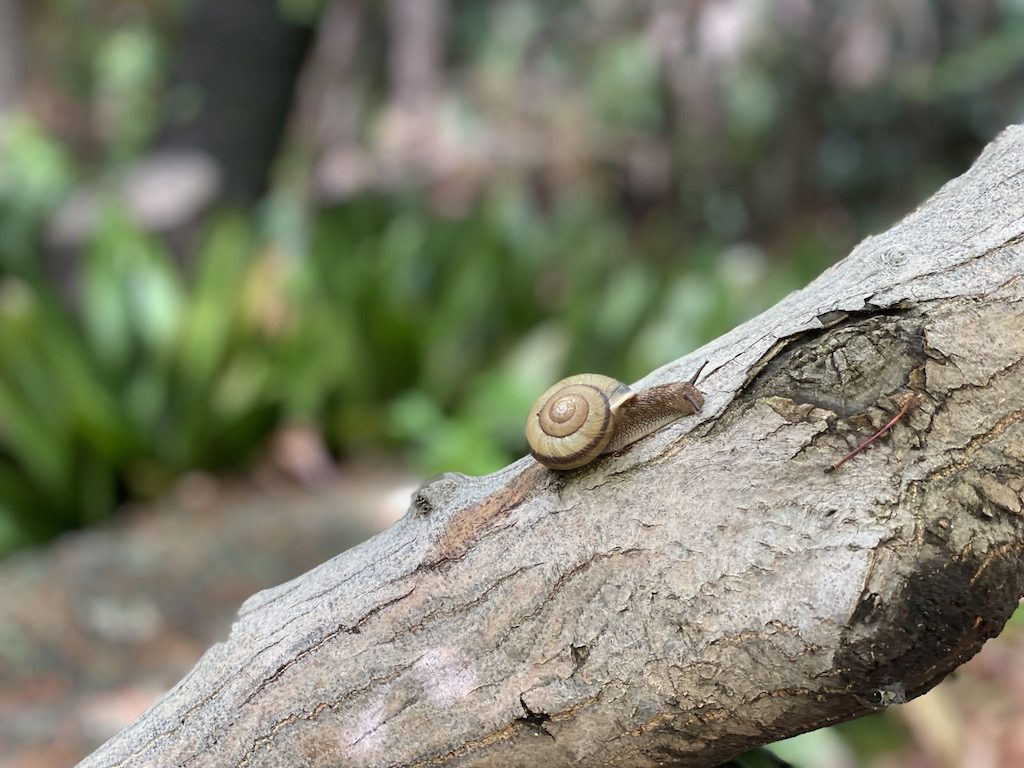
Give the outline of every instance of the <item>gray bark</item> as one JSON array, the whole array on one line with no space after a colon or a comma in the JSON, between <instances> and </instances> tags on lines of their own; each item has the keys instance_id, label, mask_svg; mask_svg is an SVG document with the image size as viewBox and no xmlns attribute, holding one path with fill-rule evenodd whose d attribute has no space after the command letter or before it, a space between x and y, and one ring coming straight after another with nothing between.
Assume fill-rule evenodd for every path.
<instances>
[{"instance_id":1,"label":"gray bark","mask_svg":"<svg viewBox=\"0 0 1024 768\"><path fill-rule=\"evenodd\" d=\"M991 144L971 169L886 233L864 241L850 256L766 313L647 377L643 386L689 376L699 361L711 361L701 384L708 398L703 411L578 471L557 475L526 458L487 478L447 475L421 489L398 525L291 582L247 600L227 640L209 650L192 672L148 712L81 764L87 766L711 766L756 745L854 717L927 691L1001 629L1024 591L1021 557L1024 539L1024 127L1013 127ZM832 473L822 471L903 406L907 413L883 438Z\"/></svg>"}]
</instances>

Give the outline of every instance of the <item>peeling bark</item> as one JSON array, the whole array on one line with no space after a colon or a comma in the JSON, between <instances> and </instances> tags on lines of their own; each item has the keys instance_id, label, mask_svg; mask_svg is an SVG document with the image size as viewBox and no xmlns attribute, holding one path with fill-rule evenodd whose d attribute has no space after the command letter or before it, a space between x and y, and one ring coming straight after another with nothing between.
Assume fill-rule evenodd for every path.
<instances>
[{"instance_id":1,"label":"peeling bark","mask_svg":"<svg viewBox=\"0 0 1024 768\"><path fill-rule=\"evenodd\" d=\"M684 377L707 358L705 409L581 470L559 475L526 458L482 479L449 474L421 489L398 525L295 580L248 599L232 629L163 700L81 764L87 766L712 766L753 746L854 717L926 692L1000 630L1024 591L1022 497L1024 479L1024 127L1013 127L987 148L974 167L885 234L865 240L850 256L764 314L648 377L643 386ZM906 406L906 413L882 438L831 473L823 470Z\"/></svg>"}]
</instances>

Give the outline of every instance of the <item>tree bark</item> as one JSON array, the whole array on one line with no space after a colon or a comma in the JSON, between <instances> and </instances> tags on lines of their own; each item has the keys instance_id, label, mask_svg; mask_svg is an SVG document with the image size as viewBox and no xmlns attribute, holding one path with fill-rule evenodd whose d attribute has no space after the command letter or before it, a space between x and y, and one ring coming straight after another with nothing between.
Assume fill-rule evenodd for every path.
<instances>
[{"instance_id":1,"label":"tree bark","mask_svg":"<svg viewBox=\"0 0 1024 768\"><path fill-rule=\"evenodd\" d=\"M1024 459L1024 126L1004 131L965 175L949 183L921 208L761 316L647 377L642 386L685 377L707 358L704 410L571 474L557 474L526 458L487 478L446 475L418 491L405 517L391 529L293 581L249 598L226 641L211 648L189 675L142 717L81 764L87 766L712 766L756 745L861 715L928 690L1000 630L1024 592L1022 499ZM830 474L824 469L902 409L905 414L881 439Z\"/></svg>"}]
</instances>

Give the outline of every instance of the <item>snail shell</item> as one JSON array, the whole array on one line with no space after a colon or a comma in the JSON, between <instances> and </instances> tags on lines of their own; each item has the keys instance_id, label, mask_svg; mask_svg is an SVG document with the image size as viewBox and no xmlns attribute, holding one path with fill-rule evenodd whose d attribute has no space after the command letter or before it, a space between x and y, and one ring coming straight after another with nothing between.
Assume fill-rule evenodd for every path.
<instances>
[{"instance_id":1,"label":"snail shell","mask_svg":"<svg viewBox=\"0 0 1024 768\"><path fill-rule=\"evenodd\" d=\"M537 400L530 412L526 426L527 440L532 454L539 462L553 469L572 469L588 463L605 450L614 434L616 413L623 403L634 397L635 393L626 385L612 378L596 374L580 374L562 380L551 387Z\"/></svg>"},{"instance_id":2,"label":"snail shell","mask_svg":"<svg viewBox=\"0 0 1024 768\"><path fill-rule=\"evenodd\" d=\"M583 466L602 454L613 452L684 416L696 413L703 407L704 397L694 384L704 366L702 365L690 381L674 382L635 392L623 383L612 378L596 374L581 374L564 379L551 387L536 401L529 414L526 425L526 434L531 453L539 462L552 469L567 470Z\"/></svg>"}]
</instances>

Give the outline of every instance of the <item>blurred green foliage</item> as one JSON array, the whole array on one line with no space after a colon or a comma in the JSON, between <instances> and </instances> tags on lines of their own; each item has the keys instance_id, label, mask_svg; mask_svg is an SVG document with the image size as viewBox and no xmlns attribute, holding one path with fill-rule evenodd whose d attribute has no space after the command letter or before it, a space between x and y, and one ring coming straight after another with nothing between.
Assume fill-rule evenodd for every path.
<instances>
[{"instance_id":1,"label":"blurred green foliage","mask_svg":"<svg viewBox=\"0 0 1024 768\"><path fill-rule=\"evenodd\" d=\"M240 466L276 425L295 421L318 424L339 455L385 448L406 452L422 471L489 472L524 451L521 420L537 392L567 370L610 370L633 379L772 302L799 282L796 272L769 280L765 258L721 247L724 259L704 259L698 271L681 264L656 266L631 254L623 224L589 200L568 198L546 214L535 210L519 185L489 193L468 215L455 219L433 215L418 197L368 199L321 211L310 225L310 247L298 256L240 216L223 216L211 223L191 276L181 275L162 241L139 231L115 206L108 209L80 262L80 302L68 308L44 277L11 261L0 289L0 501L9 547L102 517L123 497L151 497L183 471Z\"/></svg>"},{"instance_id":2,"label":"blurred green foliage","mask_svg":"<svg viewBox=\"0 0 1024 768\"><path fill-rule=\"evenodd\" d=\"M239 284L247 270L250 240L244 224L232 219L216 224L195 279L187 289L161 245L111 211L105 218L82 264L81 306L71 312L45 283L28 274L8 275L0 286L0 510L7 519L5 547L40 539L107 515L124 495L147 496L164 488L172 476L193 467L230 467L248 455L272 422L276 403L244 373L258 373L267 364L247 328L238 322Z\"/></svg>"},{"instance_id":3,"label":"blurred green foliage","mask_svg":"<svg viewBox=\"0 0 1024 768\"><path fill-rule=\"evenodd\" d=\"M384 193L372 184L342 201L311 206L307 199L313 169L308 135L292 136L278 183L259 210L211 216L194 252L173 254L166 241L140 230L111 193L70 275L43 266L46 221L60 201L87 178L106 190L191 96L167 90L175 19L188 4L167 0L129 10L101 0L50 0L52 23L39 38L50 101L71 116L66 121L11 117L0 129L0 551L103 517L123 500L157 494L184 471L245 467L275 429L291 423L313 424L339 458L374 452L405 456L422 473L491 471L524 451L521 422L536 393L565 373L594 369L632 381L770 306L957 172L1024 103L1019 38L1024 12L1019 3L982 2L976 9L926 3L902 14L885 5L719 3L686 10L634 4L544 3L534 0L450 5L444 93L427 120L445 151L524 134L526 144L503 147L522 164L481 166L453 206L427 182ZM360 13L363 48L343 92L355 115L347 140L391 159L381 116L395 110L386 80L387 25L396 12L370 3ZM324 7L319 0L280 0L283 14L306 22ZM110 14L107 24L91 23L97 7Z\"/></svg>"},{"instance_id":4,"label":"blurred green foliage","mask_svg":"<svg viewBox=\"0 0 1024 768\"><path fill-rule=\"evenodd\" d=\"M817 768L824 765L841 766L845 765L874 764L876 759L883 763L886 755L891 756L895 748L910 741L906 725L891 713L879 712L841 724L809 732L773 744L768 748L795 768Z\"/></svg>"},{"instance_id":5,"label":"blurred green foliage","mask_svg":"<svg viewBox=\"0 0 1024 768\"><path fill-rule=\"evenodd\" d=\"M160 42L156 34L145 23L137 22L112 29L98 46L95 58L92 89L96 105L98 129L110 154L107 162L113 164L130 160L144 150L160 125L161 114L158 97L164 63Z\"/></svg>"},{"instance_id":6,"label":"blurred green foliage","mask_svg":"<svg viewBox=\"0 0 1024 768\"><path fill-rule=\"evenodd\" d=\"M68 189L72 180L72 171L68 153L46 135L34 121L24 117L16 117L0 128L0 244L1 266L7 270L26 271L36 268L35 250L39 232L48 214Z\"/></svg>"}]
</instances>

